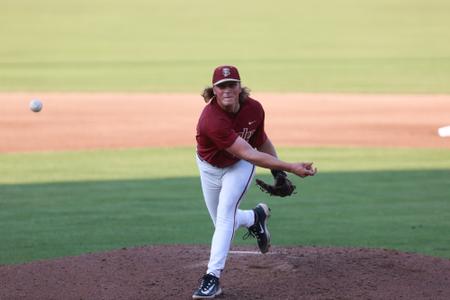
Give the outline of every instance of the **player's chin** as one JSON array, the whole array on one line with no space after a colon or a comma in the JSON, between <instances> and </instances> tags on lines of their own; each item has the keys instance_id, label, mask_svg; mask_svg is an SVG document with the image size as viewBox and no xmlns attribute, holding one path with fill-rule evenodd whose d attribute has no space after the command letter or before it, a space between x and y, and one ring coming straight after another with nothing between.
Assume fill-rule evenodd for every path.
<instances>
[{"instance_id":1,"label":"player's chin","mask_svg":"<svg viewBox=\"0 0 450 300\"><path fill-rule=\"evenodd\" d=\"M229 105L233 105L235 104L237 100L236 97L224 97L223 100L224 103Z\"/></svg>"}]
</instances>

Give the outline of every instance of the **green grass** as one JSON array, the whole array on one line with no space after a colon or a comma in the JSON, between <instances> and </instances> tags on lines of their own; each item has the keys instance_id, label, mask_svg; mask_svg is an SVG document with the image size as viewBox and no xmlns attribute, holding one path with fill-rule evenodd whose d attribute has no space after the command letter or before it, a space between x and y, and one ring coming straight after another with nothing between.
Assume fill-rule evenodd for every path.
<instances>
[{"instance_id":1,"label":"green grass","mask_svg":"<svg viewBox=\"0 0 450 300\"><path fill-rule=\"evenodd\" d=\"M202 199L199 182L191 148L171 149L137 149L133 150L11 154L0 154L0 264L6 264L149 244L209 244L213 228ZM384 149L346 148L315 149L282 148L278 151L283 158L314 161L320 170L316 177L303 180L295 178L299 193L288 199L272 198L262 193L253 186L241 207L250 208L260 201L268 202L274 212L270 224L274 245L304 245L390 248L450 258L450 152L437 149ZM235 244L253 244L255 241L241 241L242 229L235 239ZM268 172L259 169L257 177L269 180Z\"/></svg>"},{"instance_id":2,"label":"green grass","mask_svg":"<svg viewBox=\"0 0 450 300\"><path fill-rule=\"evenodd\" d=\"M450 2L443 0L388 0L282 1L274 5L272 1L227 1L227 9L219 8L206 0L192 1L171 0L165 1L131 0L126 2L117 0L65 0L19 1L5 0L0 3L0 35L2 39L0 50L0 91L46 91L197 92L210 82L212 68L219 64L230 63L240 67L245 83L256 91L367 92L450 93L450 41L447 37L450 24Z\"/></svg>"}]
</instances>

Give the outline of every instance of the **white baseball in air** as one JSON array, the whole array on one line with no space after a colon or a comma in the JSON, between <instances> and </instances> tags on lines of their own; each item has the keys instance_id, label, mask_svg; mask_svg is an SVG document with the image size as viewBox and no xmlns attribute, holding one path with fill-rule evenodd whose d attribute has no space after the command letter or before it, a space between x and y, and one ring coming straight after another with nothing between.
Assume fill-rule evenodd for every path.
<instances>
[{"instance_id":1,"label":"white baseball in air","mask_svg":"<svg viewBox=\"0 0 450 300\"><path fill-rule=\"evenodd\" d=\"M438 133L440 137L450 137L450 126L444 126L446 127L442 127L438 129Z\"/></svg>"},{"instance_id":2,"label":"white baseball in air","mask_svg":"<svg viewBox=\"0 0 450 300\"><path fill-rule=\"evenodd\" d=\"M43 106L42 102L38 99L35 99L31 100L31 101L29 105L30 109L34 112L39 112L41 111Z\"/></svg>"}]
</instances>

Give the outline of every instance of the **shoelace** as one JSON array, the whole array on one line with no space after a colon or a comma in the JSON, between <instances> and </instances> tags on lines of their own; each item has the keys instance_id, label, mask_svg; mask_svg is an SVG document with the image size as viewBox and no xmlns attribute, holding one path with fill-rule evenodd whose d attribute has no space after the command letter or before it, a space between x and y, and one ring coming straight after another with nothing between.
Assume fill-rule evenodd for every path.
<instances>
[{"instance_id":1,"label":"shoelace","mask_svg":"<svg viewBox=\"0 0 450 300\"><path fill-rule=\"evenodd\" d=\"M208 276L206 275L199 279L200 282L201 280L201 290L205 291L209 289L213 284L214 283L214 279L210 276Z\"/></svg>"},{"instance_id":2,"label":"shoelace","mask_svg":"<svg viewBox=\"0 0 450 300\"><path fill-rule=\"evenodd\" d=\"M250 227L249 228L247 233L243 235L242 239L245 240L251 237L255 238L259 240L260 238L258 233L259 233L254 225Z\"/></svg>"}]
</instances>

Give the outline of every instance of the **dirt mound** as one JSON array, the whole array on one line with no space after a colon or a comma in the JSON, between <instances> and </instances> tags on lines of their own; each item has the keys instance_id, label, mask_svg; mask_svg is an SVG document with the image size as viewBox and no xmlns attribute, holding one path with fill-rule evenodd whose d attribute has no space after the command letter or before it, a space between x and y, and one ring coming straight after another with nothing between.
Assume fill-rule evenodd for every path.
<instances>
[{"instance_id":1,"label":"dirt mound","mask_svg":"<svg viewBox=\"0 0 450 300\"><path fill-rule=\"evenodd\" d=\"M312 247L291 247L287 248L275 247L266 255L258 254L253 247L234 247L231 252L221 282L224 293L220 299L450 299L450 260L439 258L379 249L316 248ZM190 299L193 291L198 285L198 279L205 270L210 250L207 246L175 246L152 246L117 250L103 253L88 254L45 261L37 261L25 264L0 266L0 299Z\"/></svg>"}]
</instances>

